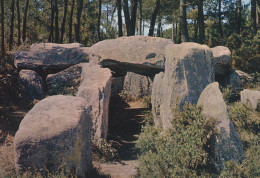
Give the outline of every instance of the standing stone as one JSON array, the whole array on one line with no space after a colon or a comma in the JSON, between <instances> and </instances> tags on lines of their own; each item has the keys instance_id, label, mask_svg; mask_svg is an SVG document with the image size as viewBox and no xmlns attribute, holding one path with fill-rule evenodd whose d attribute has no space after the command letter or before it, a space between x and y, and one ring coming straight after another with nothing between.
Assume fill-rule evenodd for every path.
<instances>
[{"instance_id":1,"label":"standing stone","mask_svg":"<svg viewBox=\"0 0 260 178\"><path fill-rule=\"evenodd\" d=\"M84 64L77 64L67 69L55 74L49 74L46 79L47 87L48 91L48 95L52 95L63 94L65 93L60 93L67 89L71 91L76 90L77 90L81 80L82 66Z\"/></svg>"},{"instance_id":2,"label":"standing stone","mask_svg":"<svg viewBox=\"0 0 260 178\"><path fill-rule=\"evenodd\" d=\"M215 74L218 75L225 75L231 71L232 69L232 59L230 50L227 47L223 46L218 46L211 49L213 53L214 61L215 65L214 63Z\"/></svg>"},{"instance_id":3,"label":"standing stone","mask_svg":"<svg viewBox=\"0 0 260 178\"><path fill-rule=\"evenodd\" d=\"M240 95L241 97L241 102L246 104L251 107L255 110L259 111L260 113L260 91L254 90L244 89L246 90L241 91Z\"/></svg>"},{"instance_id":4,"label":"standing stone","mask_svg":"<svg viewBox=\"0 0 260 178\"><path fill-rule=\"evenodd\" d=\"M152 89L151 104L152 102L152 112L154 120L155 126L160 127L162 126L162 123L160 113L160 108L162 101L162 96L164 91L163 88L163 84L162 86L164 74L165 73L161 72L160 73L156 75L154 79L154 83Z\"/></svg>"},{"instance_id":5,"label":"standing stone","mask_svg":"<svg viewBox=\"0 0 260 178\"><path fill-rule=\"evenodd\" d=\"M230 75L229 76L229 82L228 82L232 89L236 91L240 91L241 89L241 79L239 75L236 71L232 69L232 71Z\"/></svg>"},{"instance_id":6,"label":"standing stone","mask_svg":"<svg viewBox=\"0 0 260 178\"><path fill-rule=\"evenodd\" d=\"M17 172L22 173L28 169L34 171L45 168L50 172L57 171L64 164L64 169L68 169L73 172L74 170L78 176L84 177L90 170L92 166L91 145L91 107L86 107L86 104L83 98L70 96L57 95L46 98L35 105L26 115L22 121L16 134L14 139L15 161L15 165Z\"/></svg>"},{"instance_id":7,"label":"standing stone","mask_svg":"<svg viewBox=\"0 0 260 178\"><path fill-rule=\"evenodd\" d=\"M111 97L115 97L119 96L119 95L123 89L124 79L124 77L113 77L112 80L111 93Z\"/></svg>"},{"instance_id":8,"label":"standing stone","mask_svg":"<svg viewBox=\"0 0 260 178\"><path fill-rule=\"evenodd\" d=\"M84 79L79 87L77 95L78 97L82 97L85 99L86 103L92 107L92 113L91 111L93 127L92 128L92 139L97 142L101 139L99 138L107 139L108 129L109 106L110 97L111 93L112 75L110 70L105 68L101 68L100 66L93 66L88 68L87 68L86 72L83 72L82 75L87 75L82 77Z\"/></svg>"},{"instance_id":9,"label":"standing stone","mask_svg":"<svg viewBox=\"0 0 260 178\"><path fill-rule=\"evenodd\" d=\"M123 88L124 93L130 98L139 98L145 96L147 96L151 94L152 82L150 78L146 76L144 76L130 72L129 71L125 77Z\"/></svg>"},{"instance_id":10,"label":"standing stone","mask_svg":"<svg viewBox=\"0 0 260 178\"><path fill-rule=\"evenodd\" d=\"M234 128L233 124L229 118L227 107L224 101L223 96L219 88L219 83L215 82L207 86L202 92L197 105L202 106L202 113L209 117L214 117L218 122L216 126L217 130L220 133L216 135L211 144L212 144L213 148L211 156L213 157L214 163L217 170L221 170L225 167L225 162L232 160L236 162L240 162L242 158L243 154L243 149L241 141L239 137Z\"/></svg>"},{"instance_id":11,"label":"standing stone","mask_svg":"<svg viewBox=\"0 0 260 178\"><path fill-rule=\"evenodd\" d=\"M22 99L25 101L23 102L32 101L35 99L39 100L43 98L44 94L44 84L42 79L41 76L34 71L30 70L21 70L19 73L19 81L22 97Z\"/></svg>"},{"instance_id":12,"label":"standing stone","mask_svg":"<svg viewBox=\"0 0 260 178\"><path fill-rule=\"evenodd\" d=\"M159 97L154 99L154 102L159 104L161 100L160 109L160 115L162 123L163 128L166 129L172 124L170 122L173 117L173 110L177 107L183 108L184 102L197 103L199 97L201 93L206 86L214 81L214 69L213 56L211 51L206 45L202 45L194 43L183 43L181 44L171 44L166 47L166 57L165 72L162 81L154 80L160 83L154 83L155 86L161 85L161 89L160 94L154 93L159 90L154 90L152 91L154 96Z\"/></svg>"}]
</instances>

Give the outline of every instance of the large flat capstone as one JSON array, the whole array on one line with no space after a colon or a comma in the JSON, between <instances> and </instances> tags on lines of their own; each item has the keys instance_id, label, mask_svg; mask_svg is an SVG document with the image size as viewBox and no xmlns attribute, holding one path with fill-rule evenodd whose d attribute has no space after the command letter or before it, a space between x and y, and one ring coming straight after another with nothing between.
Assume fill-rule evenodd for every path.
<instances>
[{"instance_id":1,"label":"large flat capstone","mask_svg":"<svg viewBox=\"0 0 260 178\"><path fill-rule=\"evenodd\" d=\"M116 39L106 40L97 43L90 48L90 52L97 55L101 56L100 64L103 66L108 67L112 70L118 73L122 72L129 71L143 75L152 76L157 73L164 70L165 60L165 48L168 44L172 44L172 40L155 37L141 36L132 36L130 37L121 37Z\"/></svg>"}]
</instances>

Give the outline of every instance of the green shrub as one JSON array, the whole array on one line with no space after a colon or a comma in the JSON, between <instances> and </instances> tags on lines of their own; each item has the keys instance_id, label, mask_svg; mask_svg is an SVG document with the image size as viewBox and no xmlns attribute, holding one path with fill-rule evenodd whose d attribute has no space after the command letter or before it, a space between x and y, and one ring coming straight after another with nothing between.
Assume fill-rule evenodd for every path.
<instances>
[{"instance_id":1,"label":"green shrub","mask_svg":"<svg viewBox=\"0 0 260 178\"><path fill-rule=\"evenodd\" d=\"M92 154L93 160L104 162L118 161L119 160L119 156L118 151L114 146L113 148L112 142L108 142L104 139L100 139L102 140L98 143L93 143L92 146Z\"/></svg>"},{"instance_id":2,"label":"green shrub","mask_svg":"<svg viewBox=\"0 0 260 178\"><path fill-rule=\"evenodd\" d=\"M163 132L160 130L149 124L143 127L142 132L138 138L136 145L140 150L139 163L139 173L141 177L170 177L183 176L187 177L196 176L207 173L207 167L211 161L209 157L208 150L210 149L209 144L210 137L216 133L215 127L216 121L215 119L207 119L201 112L201 108L187 103L184 106L184 111L177 111L174 113L174 117L172 121L172 127L168 130Z\"/></svg>"},{"instance_id":3,"label":"green shrub","mask_svg":"<svg viewBox=\"0 0 260 178\"><path fill-rule=\"evenodd\" d=\"M248 107L240 102L236 102L228 106L228 110L230 118L232 121L234 125L236 130L239 135L242 142L245 150L249 148L250 144L253 143L259 138L260 122L259 117L260 119L260 114L255 111L249 107Z\"/></svg>"},{"instance_id":4,"label":"green shrub","mask_svg":"<svg viewBox=\"0 0 260 178\"><path fill-rule=\"evenodd\" d=\"M260 140L258 139L259 140L254 143L253 143L247 151L245 160L240 165L232 161L227 162L226 165L225 169L221 172L220 177L260 177L260 147L259 142Z\"/></svg>"},{"instance_id":5,"label":"green shrub","mask_svg":"<svg viewBox=\"0 0 260 178\"><path fill-rule=\"evenodd\" d=\"M232 103L239 100L240 98L240 96L237 90L236 92L234 89L233 90L231 86L227 86L226 88L222 87L220 88L224 99L225 103L230 104L228 103Z\"/></svg>"}]
</instances>

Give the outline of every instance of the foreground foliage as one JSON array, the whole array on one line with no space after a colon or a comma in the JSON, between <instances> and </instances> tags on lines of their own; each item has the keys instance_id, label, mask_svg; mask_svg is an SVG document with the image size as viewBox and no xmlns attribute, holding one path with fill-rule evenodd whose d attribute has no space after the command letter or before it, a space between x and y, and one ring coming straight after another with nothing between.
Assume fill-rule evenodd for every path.
<instances>
[{"instance_id":1,"label":"foreground foliage","mask_svg":"<svg viewBox=\"0 0 260 178\"><path fill-rule=\"evenodd\" d=\"M216 133L215 127L216 121L213 119L208 119L201 114L201 108L190 104L185 104L183 112L179 111L175 112L175 116L172 122L172 126L168 131L163 132L152 125L147 124L142 130L142 132L138 138L137 145L140 150L141 154L139 158L139 172L141 177L161 177L192 176L207 175L210 167L205 167L211 164L210 155L209 157L208 151L210 148L209 142L212 135Z\"/></svg>"},{"instance_id":2,"label":"foreground foliage","mask_svg":"<svg viewBox=\"0 0 260 178\"><path fill-rule=\"evenodd\" d=\"M209 154L210 148L210 138L213 134L217 134L215 128L216 120L212 118L207 118L201 114L201 108L187 103L184 107L184 111L179 111L175 112L172 122L172 126L168 131L163 131L153 125L151 113L146 115L147 124L143 128L141 133L138 137L137 146L140 150L139 162L139 166L138 170L141 177L193 177L197 176L206 177L260 177L260 144L259 146L260 136L259 132L260 128L260 114L240 102L230 102L233 100L228 97L233 95L227 94L226 98L229 102L228 109L230 118L234 124L236 130L240 137L243 144L245 156L243 161L240 165L234 162L230 161L226 163L226 167L220 172L215 172L212 166L212 161Z\"/></svg>"}]
</instances>

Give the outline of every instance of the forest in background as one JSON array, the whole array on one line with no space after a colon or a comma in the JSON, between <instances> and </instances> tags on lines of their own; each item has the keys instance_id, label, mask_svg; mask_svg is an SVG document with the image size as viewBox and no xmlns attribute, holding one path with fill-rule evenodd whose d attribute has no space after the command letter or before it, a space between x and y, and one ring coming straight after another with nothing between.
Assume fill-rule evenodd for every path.
<instances>
[{"instance_id":1,"label":"forest in background","mask_svg":"<svg viewBox=\"0 0 260 178\"><path fill-rule=\"evenodd\" d=\"M260 57L259 53L260 49L260 36L258 31L260 24L259 20L260 12L260 1L256 0L246 1L249 3L242 3L242 0L1 0L1 46L2 56L8 51L17 50L19 46L39 42L47 42L64 43L79 42L86 46L90 46L100 41L107 39L111 39L122 36L143 35L147 32L149 36L154 36L172 39L175 43L179 43L189 41L205 44L211 47L222 45L228 47L232 51L234 68L250 73L260 72Z\"/></svg>"}]
</instances>

